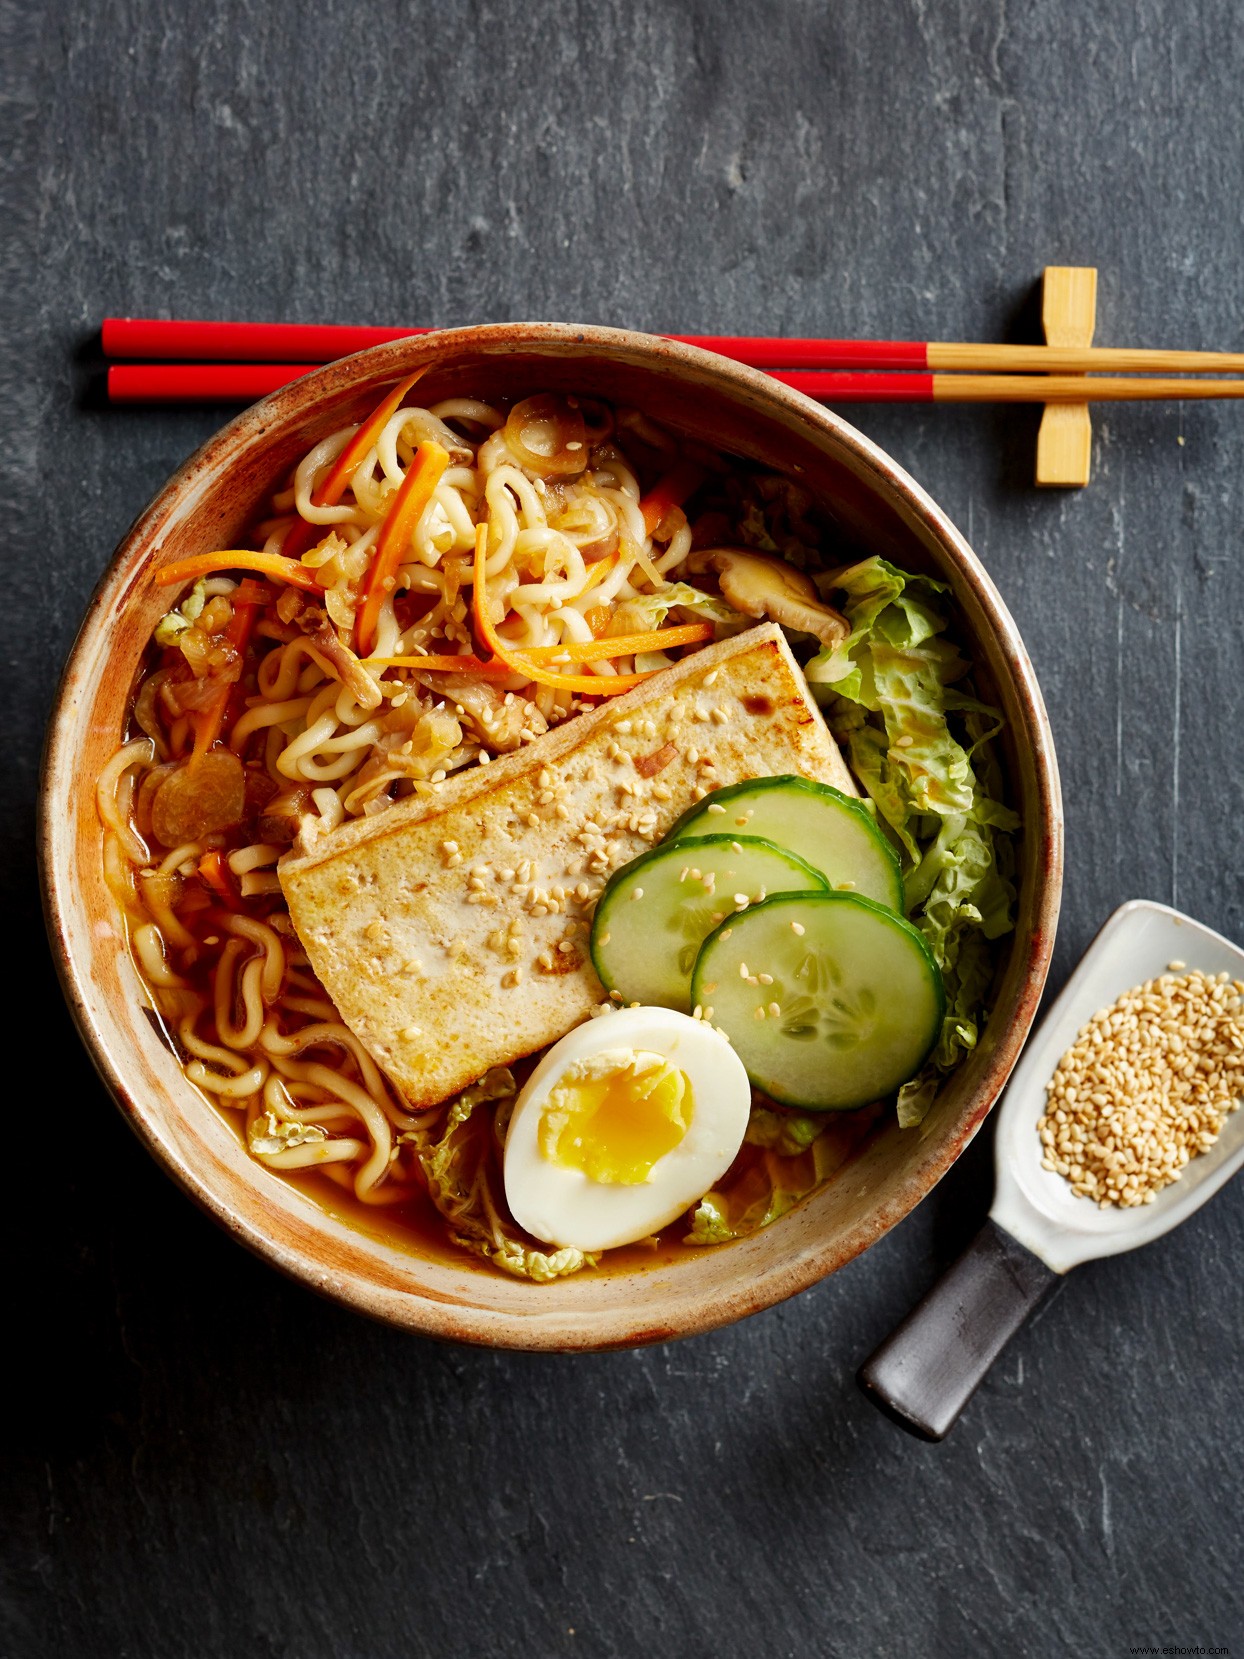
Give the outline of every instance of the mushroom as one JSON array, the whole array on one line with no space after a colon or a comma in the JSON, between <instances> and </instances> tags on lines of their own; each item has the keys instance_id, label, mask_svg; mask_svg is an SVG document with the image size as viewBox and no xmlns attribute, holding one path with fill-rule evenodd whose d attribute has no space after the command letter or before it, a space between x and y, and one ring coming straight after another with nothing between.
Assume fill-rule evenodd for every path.
<instances>
[{"instance_id":1,"label":"mushroom","mask_svg":"<svg viewBox=\"0 0 1244 1659\"><path fill-rule=\"evenodd\" d=\"M833 647L849 636L850 626L842 615L822 601L811 579L786 561L747 550L723 547L698 550L687 563L691 571L713 571L718 577L723 598L735 609L755 619L767 618L789 628L814 635L824 646Z\"/></svg>"}]
</instances>

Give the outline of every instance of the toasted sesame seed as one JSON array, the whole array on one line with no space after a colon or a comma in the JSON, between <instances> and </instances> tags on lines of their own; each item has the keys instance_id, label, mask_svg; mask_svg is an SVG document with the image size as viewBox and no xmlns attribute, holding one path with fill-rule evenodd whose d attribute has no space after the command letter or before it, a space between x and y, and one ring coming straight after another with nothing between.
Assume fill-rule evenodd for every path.
<instances>
[{"instance_id":1,"label":"toasted sesame seed","mask_svg":"<svg viewBox=\"0 0 1244 1659\"><path fill-rule=\"evenodd\" d=\"M1244 982L1194 971L1178 978L1183 962L1171 962L1170 971L1127 992L1083 1026L1047 1085L1047 1105L1037 1127L1048 1167L1068 1180L1075 1195L1090 1197L1101 1206L1147 1204L1168 1184L1179 1179L1190 1159L1212 1147L1244 1089Z\"/></svg>"},{"instance_id":2,"label":"toasted sesame seed","mask_svg":"<svg viewBox=\"0 0 1244 1659\"><path fill-rule=\"evenodd\" d=\"M710 983L706 983L703 987L704 991L711 994L713 992L718 988L718 982L714 982Z\"/></svg>"},{"instance_id":3,"label":"toasted sesame seed","mask_svg":"<svg viewBox=\"0 0 1244 1659\"><path fill-rule=\"evenodd\" d=\"M735 818L735 825L740 828L745 828L752 814L748 813Z\"/></svg>"}]
</instances>

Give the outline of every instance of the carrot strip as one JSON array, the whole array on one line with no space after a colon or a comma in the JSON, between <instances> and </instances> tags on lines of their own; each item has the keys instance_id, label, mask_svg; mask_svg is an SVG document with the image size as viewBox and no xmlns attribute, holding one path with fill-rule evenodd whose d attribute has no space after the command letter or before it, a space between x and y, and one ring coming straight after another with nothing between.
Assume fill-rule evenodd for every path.
<instances>
[{"instance_id":1,"label":"carrot strip","mask_svg":"<svg viewBox=\"0 0 1244 1659\"><path fill-rule=\"evenodd\" d=\"M312 571L298 562L281 555L234 549L193 556L170 563L155 573L155 583L159 586L169 586L216 572L239 569L250 570L304 590L317 593L323 592Z\"/></svg>"},{"instance_id":2,"label":"carrot strip","mask_svg":"<svg viewBox=\"0 0 1244 1659\"><path fill-rule=\"evenodd\" d=\"M607 676L580 676L555 673L529 662L520 650L507 642L499 635L488 613L486 587L486 564L487 524L477 527L474 566L473 612L477 632L496 658L528 680L556 688L593 696L611 696L630 689L648 676L641 674Z\"/></svg>"},{"instance_id":3,"label":"carrot strip","mask_svg":"<svg viewBox=\"0 0 1244 1659\"><path fill-rule=\"evenodd\" d=\"M219 735L236 682L231 682L223 687L213 702L194 719L195 739L190 762L193 767L211 747ZM233 614L222 636L240 657L244 655L252 633L261 603L252 597L241 598L236 593L233 597Z\"/></svg>"},{"instance_id":4,"label":"carrot strip","mask_svg":"<svg viewBox=\"0 0 1244 1659\"><path fill-rule=\"evenodd\" d=\"M590 567L585 581L574 598L579 599L605 578L604 577L615 569L621 557L620 548L616 548L613 552L596 562Z\"/></svg>"},{"instance_id":5,"label":"carrot strip","mask_svg":"<svg viewBox=\"0 0 1244 1659\"><path fill-rule=\"evenodd\" d=\"M385 657L373 657L362 659L363 667L408 667L430 672L465 672L487 677L508 677L511 671L503 664L482 660L474 655L416 655Z\"/></svg>"},{"instance_id":6,"label":"carrot strip","mask_svg":"<svg viewBox=\"0 0 1244 1659\"><path fill-rule=\"evenodd\" d=\"M639 506L648 536L652 535L672 508L681 506L693 494L705 477L704 470L691 461L681 460L660 479L647 496L641 499Z\"/></svg>"},{"instance_id":7,"label":"carrot strip","mask_svg":"<svg viewBox=\"0 0 1244 1659\"><path fill-rule=\"evenodd\" d=\"M383 601L393 589L398 569L416 526L427 508L450 459L446 450L432 440L421 443L381 528L374 555L366 576L362 603L357 614L356 633L358 654L365 657L372 647Z\"/></svg>"},{"instance_id":8,"label":"carrot strip","mask_svg":"<svg viewBox=\"0 0 1244 1659\"><path fill-rule=\"evenodd\" d=\"M313 505L322 507L338 505L355 471L409 391L426 372L426 365L412 373L384 398L360 425L335 460L322 481L312 492ZM320 526L297 517L282 545L286 557L298 557L310 546L318 531L327 531L332 526Z\"/></svg>"},{"instance_id":9,"label":"carrot strip","mask_svg":"<svg viewBox=\"0 0 1244 1659\"><path fill-rule=\"evenodd\" d=\"M232 902L233 896L225 872L223 854L218 850L213 850L204 854L198 864L198 872L205 883L224 899Z\"/></svg>"},{"instance_id":10,"label":"carrot strip","mask_svg":"<svg viewBox=\"0 0 1244 1659\"><path fill-rule=\"evenodd\" d=\"M523 660L543 663L552 662L559 658L577 662L591 661L664 650L684 645L701 643L712 639L713 627L708 623L672 626L645 633L602 637L589 642L566 640L557 646L527 647L522 649Z\"/></svg>"}]
</instances>

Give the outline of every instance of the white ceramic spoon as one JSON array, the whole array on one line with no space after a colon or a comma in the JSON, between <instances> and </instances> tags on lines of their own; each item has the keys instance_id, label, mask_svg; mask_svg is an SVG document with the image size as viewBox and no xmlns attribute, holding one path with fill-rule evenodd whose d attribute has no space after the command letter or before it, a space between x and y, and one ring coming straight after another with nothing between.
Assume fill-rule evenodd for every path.
<instances>
[{"instance_id":1,"label":"white ceramic spoon","mask_svg":"<svg viewBox=\"0 0 1244 1659\"><path fill-rule=\"evenodd\" d=\"M1186 1219L1244 1165L1244 1108L1230 1115L1213 1149L1188 1161L1179 1179L1159 1192L1152 1203L1125 1209L1076 1197L1063 1177L1041 1167L1044 1150L1037 1131L1049 1079L1084 1024L1128 989L1164 973L1175 960L1192 969L1244 979L1244 950L1183 914L1161 904L1133 900L1116 911L1104 925L1024 1051L998 1110L995 1199L986 1224L966 1251L859 1371L859 1382L877 1404L914 1433L936 1441L944 1436L1000 1351L1060 1275L1088 1260L1129 1250L1156 1239Z\"/></svg>"}]
</instances>

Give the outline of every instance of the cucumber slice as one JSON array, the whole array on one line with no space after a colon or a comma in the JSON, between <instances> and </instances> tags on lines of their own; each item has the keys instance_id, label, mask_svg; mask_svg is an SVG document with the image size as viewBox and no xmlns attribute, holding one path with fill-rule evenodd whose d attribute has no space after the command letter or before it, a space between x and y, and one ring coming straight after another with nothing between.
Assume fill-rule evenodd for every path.
<instances>
[{"instance_id":1,"label":"cucumber slice","mask_svg":"<svg viewBox=\"0 0 1244 1659\"><path fill-rule=\"evenodd\" d=\"M723 923L706 939L695 964L690 995L727 1034L755 1085L779 1103L807 1110L854 1109L887 1097L919 1070L941 1031L945 1002L941 974L921 934L906 920L870 900L839 892L811 892L776 896Z\"/></svg>"},{"instance_id":2,"label":"cucumber slice","mask_svg":"<svg viewBox=\"0 0 1244 1659\"><path fill-rule=\"evenodd\" d=\"M829 786L794 774L752 780L712 792L678 819L665 839L682 841L724 831L764 837L794 852L824 874L831 888L844 888L903 913L905 909L903 883L897 854L864 805Z\"/></svg>"},{"instance_id":3,"label":"cucumber slice","mask_svg":"<svg viewBox=\"0 0 1244 1659\"><path fill-rule=\"evenodd\" d=\"M615 872L596 905L590 947L594 966L607 991L617 991L624 1001L688 1011L691 972L703 940L725 917L741 914L747 905L775 891L825 889L824 878L801 858L762 838L714 835L686 847L664 843Z\"/></svg>"}]
</instances>

